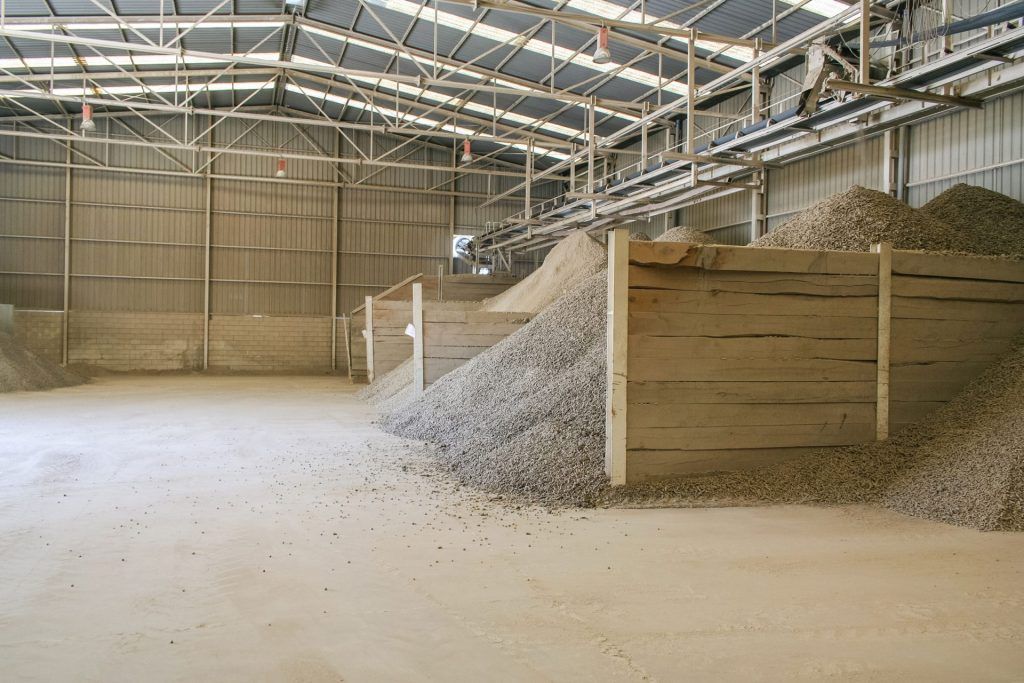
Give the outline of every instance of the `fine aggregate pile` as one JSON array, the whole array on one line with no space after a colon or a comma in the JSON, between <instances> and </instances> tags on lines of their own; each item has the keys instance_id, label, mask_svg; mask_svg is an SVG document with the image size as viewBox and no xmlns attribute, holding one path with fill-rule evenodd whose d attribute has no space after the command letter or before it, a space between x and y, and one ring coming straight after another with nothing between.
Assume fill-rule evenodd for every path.
<instances>
[{"instance_id":1,"label":"fine aggregate pile","mask_svg":"<svg viewBox=\"0 0 1024 683\"><path fill-rule=\"evenodd\" d=\"M1019 256L1024 255L1024 204L1008 196L980 187L960 183L943 192L918 210L948 224L968 237L975 253L982 254Z\"/></svg>"},{"instance_id":2,"label":"fine aggregate pile","mask_svg":"<svg viewBox=\"0 0 1024 683\"><path fill-rule=\"evenodd\" d=\"M500 312L539 312L583 280L605 267L606 257L605 247L582 230L575 232L560 240L548 254L539 268L514 286L495 296L484 301L480 310Z\"/></svg>"},{"instance_id":3,"label":"fine aggregate pile","mask_svg":"<svg viewBox=\"0 0 1024 683\"><path fill-rule=\"evenodd\" d=\"M81 384L84 379L48 361L37 356L8 334L0 331L0 393L19 391L29 391L44 390Z\"/></svg>"},{"instance_id":4,"label":"fine aggregate pile","mask_svg":"<svg viewBox=\"0 0 1024 683\"><path fill-rule=\"evenodd\" d=\"M700 244L712 244L716 242L705 232L689 227L683 226L678 226L668 230L661 235L654 241L665 242L676 242Z\"/></svg>"},{"instance_id":5,"label":"fine aggregate pile","mask_svg":"<svg viewBox=\"0 0 1024 683\"><path fill-rule=\"evenodd\" d=\"M631 232L629 236L629 241L651 241L650 236L644 232L637 231L635 232Z\"/></svg>"},{"instance_id":6,"label":"fine aggregate pile","mask_svg":"<svg viewBox=\"0 0 1024 683\"><path fill-rule=\"evenodd\" d=\"M855 185L846 191L835 195L801 212L789 221L754 242L749 246L852 251L869 251L873 243L888 242L896 249L978 253L969 236L929 214L914 209L887 194Z\"/></svg>"},{"instance_id":7,"label":"fine aggregate pile","mask_svg":"<svg viewBox=\"0 0 1024 683\"><path fill-rule=\"evenodd\" d=\"M594 505L607 486L603 471L605 405L607 277L603 268L553 303L515 333L442 378L418 398L384 415L382 426L394 434L439 444L435 453L440 462L460 480L507 498L549 505ZM688 238L707 238L685 228L657 238L665 242L684 232Z\"/></svg>"}]
</instances>

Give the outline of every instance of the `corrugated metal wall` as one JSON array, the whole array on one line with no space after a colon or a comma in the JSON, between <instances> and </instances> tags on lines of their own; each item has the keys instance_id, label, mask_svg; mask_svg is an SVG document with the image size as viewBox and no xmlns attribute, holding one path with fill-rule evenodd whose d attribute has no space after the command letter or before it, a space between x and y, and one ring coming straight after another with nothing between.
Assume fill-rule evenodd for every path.
<instances>
[{"instance_id":1,"label":"corrugated metal wall","mask_svg":"<svg viewBox=\"0 0 1024 683\"><path fill-rule=\"evenodd\" d=\"M1024 202L1024 93L1019 92L990 102L981 110L963 110L914 126L910 134L907 202L914 206L921 206L954 184L961 182L986 187Z\"/></svg>"},{"instance_id":2,"label":"corrugated metal wall","mask_svg":"<svg viewBox=\"0 0 1024 683\"><path fill-rule=\"evenodd\" d=\"M340 315L362 303L364 298L409 276L450 268L452 233L474 234L521 208L522 199L511 199L483 209L478 206L488 194L512 187L519 179L504 176L456 175L454 190L467 196L454 197L433 191L451 188L452 172L376 165L328 164L312 160L288 159L286 182L259 182L244 178L272 178L277 168L276 157L229 153L197 159L208 163L212 178L184 174L193 162L193 152L82 142L73 144L69 202L65 196L67 151L60 142L2 137L0 155L55 167L0 162L0 300L26 309L63 309L65 207L70 205L71 245L71 309L203 312L207 210L210 216L210 297L212 314L331 315L334 239L337 243L337 309ZM359 156L352 144L330 128L228 119L218 124L207 137L218 143L234 142L238 149L280 149L299 154L324 154L354 159ZM346 135L364 150L401 164L452 165L452 149L422 146L394 136L357 131ZM137 118L100 120L101 130L123 136L154 135L154 129ZM152 119L172 135L185 138L184 121L179 116ZM529 253L518 257L514 268L521 274L531 271L541 257ZM556 183L543 183L533 190L538 201L559 191ZM97 168L100 163L149 173L116 172Z\"/></svg>"}]
</instances>

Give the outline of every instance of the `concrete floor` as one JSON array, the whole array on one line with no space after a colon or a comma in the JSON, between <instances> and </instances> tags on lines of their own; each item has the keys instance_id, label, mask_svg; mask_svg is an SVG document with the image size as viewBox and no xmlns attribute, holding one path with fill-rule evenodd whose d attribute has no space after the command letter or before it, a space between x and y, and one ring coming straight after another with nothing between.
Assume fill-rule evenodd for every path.
<instances>
[{"instance_id":1,"label":"concrete floor","mask_svg":"<svg viewBox=\"0 0 1024 683\"><path fill-rule=\"evenodd\" d=\"M865 508L543 511L509 510L411 466L401 441L378 433L349 385L332 378L118 377L67 390L0 395L0 679L15 681L229 681L846 680L1024 680L1024 535L975 533Z\"/></svg>"}]
</instances>

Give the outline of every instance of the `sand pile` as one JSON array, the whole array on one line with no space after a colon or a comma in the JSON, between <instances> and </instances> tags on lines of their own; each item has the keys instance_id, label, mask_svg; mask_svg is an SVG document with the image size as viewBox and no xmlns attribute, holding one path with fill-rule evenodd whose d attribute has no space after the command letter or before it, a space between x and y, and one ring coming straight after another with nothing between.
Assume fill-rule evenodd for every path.
<instances>
[{"instance_id":1,"label":"sand pile","mask_svg":"<svg viewBox=\"0 0 1024 683\"><path fill-rule=\"evenodd\" d=\"M690 243L699 244L712 244L716 242L706 233L693 228L683 226L680 226L669 229L653 241L674 242Z\"/></svg>"},{"instance_id":2,"label":"sand pile","mask_svg":"<svg viewBox=\"0 0 1024 683\"><path fill-rule=\"evenodd\" d=\"M651 241L650 236L643 232L638 231L636 232L631 232L629 236L629 241Z\"/></svg>"},{"instance_id":3,"label":"sand pile","mask_svg":"<svg viewBox=\"0 0 1024 683\"><path fill-rule=\"evenodd\" d=\"M526 312L537 313L585 279L605 266L606 254L604 246L592 238L584 231L576 231L558 242L545 258L540 268L512 287L498 295L484 301L481 308L488 311Z\"/></svg>"},{"instance_id":4,"label":"sand pile","mask_svg":"<svg viewBox=\"0 0 1024 683\"><path fill-rule=\"evenodd\" d=\"M550 505L592 505L607 487L603 470L605 403L607 280L604 268L546 308L527 325L432 385L423 395L385 415L381 426L398 435L440 444L436 457L460 480L508 498ZM686 228L687 241L707 238ZM682 233L670 231L657 240L665 242Z\"/></svg>"},{"instance_id":5,"label":"sand pile","mask_svg":"<svg viewBox=\"0 0 1024 683\"><path fill-rule=\"evenodd\" d=\"M80 384L85 380L70 372L37 356L22 345L10 335L0 332L0 393L16 391L26 391L43 390Z\"/></svg>"},{"instance_id":6,"label":"sand pile","mask_svg":"<svg viewBox=\"0 0 1024 683\"><path fill-rule=\"evenodd\" d=\"M920 211L946 223L967 236L972 245L974 253L994 255L1024 255L1024 203L988 189L961 183L954 186L939 195L923 206Z\"/></svg>"},{"instance_id":7,"label":"sand pile","mask_svg":"<svg viewBox=\"0 0 1024 683\"><path fill-rule=\"evenodd\" d=\"M977 252L968 236L928 214L917 211L884 193L853 185L849 190L835 195L797 214L793 219L753 242L749 246L854 251L869 251L873 243L890 242L895 249L984 253Z\"/></svg>"}]
</instances>

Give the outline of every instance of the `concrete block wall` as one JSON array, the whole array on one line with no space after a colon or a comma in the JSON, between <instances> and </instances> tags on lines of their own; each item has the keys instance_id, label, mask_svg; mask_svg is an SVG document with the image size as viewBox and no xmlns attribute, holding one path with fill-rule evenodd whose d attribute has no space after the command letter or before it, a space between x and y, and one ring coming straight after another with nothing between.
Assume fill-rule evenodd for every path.
<instances>
[{"instance_id":1,"label":"concrete block wall","mask_svg":"<svg viewBox=\"0 0 1024 683\"><path fill-rule=\"evenodd\" d=\"M63 313L59 311L43 311L21 310L16 309L14 317L14 335L16 339L39 356L52 362L60 363L62 354L62 339Z\"/></svg>"},{"instance_id":2,"label":"concrete block wall","mask_svg":"<svg viewBox=\"0 0 1024 683\"><path fill-rule=\"evenodd\" d=\"M209 369L255 372L331 372L331 319L322 317L277 316L213 315L210 322Z\"/></svg>"},{"instance_id":3,"label":"concrete block wall","mask_svg":"<svg viewBox=\"0 0 1024 683\"><path fill-rule=\"evenodd\" d=\"M152 371L201 370L203 366L203 321L202 314L72 310L69 319L69 363L99 367L114 371ZM211 318L209 365L213 370L265 373L331 373L331 318L309 316L280 316L216 315ZM63 315L61 311L43 311L15 309L15 337L40 356L56 363L61 362ZM338 318L337 372L347 373L347 358L342 321Z\"/></svg>"},{"instance_id":4,"label":"concrete block wall","mask_svg":"<svg viewBox=\"0 0 1024 683\"><path fill-rule=\"evenodd\" d=\"M113 311L89 311L71 310L69 318L68 351L69 364L82 364L120 371L157 371L202 369L203 324L202 315L183 313L160 313Z\"/></svg>"}]
</instances>

